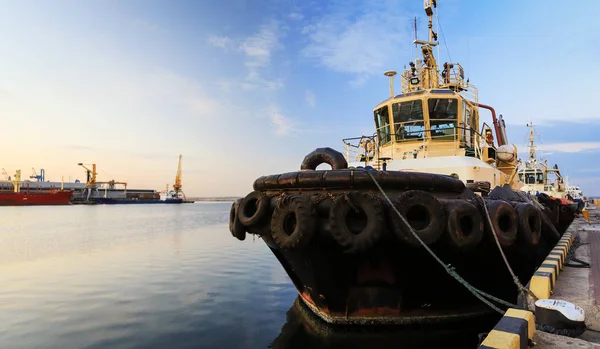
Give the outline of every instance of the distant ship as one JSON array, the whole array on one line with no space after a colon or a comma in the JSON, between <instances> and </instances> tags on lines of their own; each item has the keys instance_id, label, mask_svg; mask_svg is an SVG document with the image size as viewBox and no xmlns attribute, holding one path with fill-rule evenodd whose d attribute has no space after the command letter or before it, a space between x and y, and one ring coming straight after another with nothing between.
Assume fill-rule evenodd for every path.
<instances>
[{"instance_id":1,"label":"distant ship","mask_svg":"<svg viewBox=\"0 0 600 349\"><path fill-rule=\"evenodd\" d=\"M21 206L44 205L67 205L71 204L70 199L73 193L73 190L56 190L52 191L43 191L21 192L0 192L0 206Z\"/></svg>"},{"instance_id":2,"label":"distant ship","mask_svg":"<svg viewBox=\"0 0 600 349\"><path fill-rule=\"evenodd\" d=\"M182 203L185 201L181 198L167 198L158 200L156 199L124 199L102 198L95 198L94 200L96 204L175 204Z\"/></svg>"},{"instance_id":3,"label":"distant ship","mask_svg":"<svg viewBox=\"0 0 600 349\"><path fill-rule=\"evenodd\" d=\"M17 170L13 180L12 181L12 191L4 191L0 190L0 206L22 206L45 205L69 205L71 197L73 194L74 190L51 189L49 190L33 190L25 189L21 192L21 171Z\"/></svg>"}]
</instances>

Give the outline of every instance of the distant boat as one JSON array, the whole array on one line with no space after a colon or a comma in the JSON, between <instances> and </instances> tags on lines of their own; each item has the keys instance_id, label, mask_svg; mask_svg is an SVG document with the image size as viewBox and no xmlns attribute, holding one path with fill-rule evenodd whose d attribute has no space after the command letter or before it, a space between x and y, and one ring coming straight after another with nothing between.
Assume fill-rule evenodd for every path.
<instances>
[{"instance_id":1,"label":"distant boat","mask_svg":"<svg viewBox=\"0 0 600 349\"><path fill-rule=\"evenodd\" d=\"M52 190L52 191L8 192L0 192L0 206L22 206L45 205L69 205L73 190Z\"/></svg>"},{"instance_id":2,"label":"distant boat","mask_svg":"<svg viewBox=\"0 0 600 349\"><path fill-rule=\"evenodd\" d=\"M168 198L163 200L151 199L124 199L102 198L96 198L92 200L94 200L96 204L180 204L184 202L184 200L180 198Z\"/></svg>"},{"instance_id":3,"label":"distant boat","mask_svg":"<svg viewBox=\"0 0 600 349\"><path fill-rule=\"evenodd\" d=\"M21 170L17 170L13 180L7 182L12 183L12 191L0 191L0 206L22 206L45 205L69 205L71 197L73 194L74 190L53 189L47 190L30 190L29 185L22 191L21 180Z\"/></svg>"}]
</instances>

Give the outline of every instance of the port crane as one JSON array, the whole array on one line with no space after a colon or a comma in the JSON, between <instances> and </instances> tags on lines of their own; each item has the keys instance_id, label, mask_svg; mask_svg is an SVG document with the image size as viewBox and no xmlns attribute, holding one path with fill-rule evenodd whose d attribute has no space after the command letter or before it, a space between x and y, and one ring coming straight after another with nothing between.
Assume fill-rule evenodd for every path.
<instances>
[{"instance_id":1,"label":"port crane","mask_svg":"<svg viewBox=\"0 0 600 349\"><path fill-rule=\"evenodd\" d=\"M186 197L182 190L182 156L180 153L179 157L177 171L175 179L175 183L172 185L173 190L169 191L169 186L167 183L165 193L166 194L168 198L177 198L182 197L185 201Z\"/></svg>"},{"instance_id":2,"label":"port crane","mask_svg":"<svg viewBox=\"0 0 600 349\"><path fill-rule=\"evenodd\" d=\"M185 197L185 196L182 191L182 185L181 181L182 171L182 166L181 162L182 160L182 156L181 154L179 155L178 166L175 181L173 188L175 196L178 197L180 193Z\"/></svg>"},{"instance_id":3,"label":"port crane","mask_svg":"<svg viewBox=\"0 0 600 349\"><path fill-rule=\"evenodd\" d=\"M38 180L36 181L39 182L44 182L45 180L45 170L43 169L40 170L40 174L38 175L36 170L34 169L36 168L32 168L33 173L29 178Z\"/></svg>"},{"instance_id":4,"label":"port crane","mask_svg":"<svg viewBox=\"0 0 600 349\"><path fill-rule=\"evenodd\" d=\"M86 187L90 188L94 188L96 185L96 178L97 174L96 169L96 164L88 164L78 163L79 166L83 167L86 171ZM93 169L90 169L84 165L91 165Z\"/></svg>"},{"instance_id":5,"label":"port crane","mask_svg":"<svg viewBox=\"0 0 600 349\"><path fill-rule=\"evenodd\" d=\"M97 184L107 184L109 189L114 189L115 185L119 184L124 185L125 190L124 191L125 195L127 192L127 182L116 181L113 179L109 181L97 181L97 177L96 164L90 164L78 163L79 166L83 167L86 171L86 180L87 180L86 184L87 198L89 199L92 191L95 190L98 192ZM85 165L91 166L91 169Z\"/></svg>"},{"instance_id":6,"label":"port crane","mask_svg":"<svg viewBox=\"0 0 600 349\"><path fill-rule=\"evenodd\" d=\"M9 181L11 180L11 176L8 175L7 171L3 168L2 167L2 172L6 180Z\"/></svg>"}]
</instances>

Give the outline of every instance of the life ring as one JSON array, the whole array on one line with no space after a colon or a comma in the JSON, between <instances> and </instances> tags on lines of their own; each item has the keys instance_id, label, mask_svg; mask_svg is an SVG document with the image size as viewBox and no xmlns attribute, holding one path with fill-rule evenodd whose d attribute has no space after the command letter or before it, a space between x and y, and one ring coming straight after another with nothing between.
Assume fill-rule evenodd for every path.
<instances>
[{"instance_id":1,"label":"life ring","mask_svg":"<svg viewBox=\"0 0 600 349\"><path fill-rule=\"evenodd\" d=\"M241 241L245 240L246 234L245 229L243 225L239 220L238 215L238 211L240 204L243 199L239 199L235 200L232 204L230 211L229 220L229 229L232 235L236 238Z\"/></svg>"},{"instance_id":2,"label":"life ring","mask_svg":"<svg viewBox=\"0 0 600 349\"><path fill-rule=\"evenodd\" d=\"M459 200L449 202L444 205L444 209L447 219L446 228L444 232L444 239L448 245L460 250L465 251L472 249L480 243L483 237L484 226L482 217L476 207L472 204L468 202Z\"/></svg>"},{"instance_id":3,"label":"life ring","mask_svg":"<svg viewBox=\"0 0 600 349\"><path fill-rule=\"evenodd\" d=\"M518 235L526 244L533 246L537 245L541 236L542 226L540 212L532 205L528 203L521 203L514 206L518 216Z\"/></svg>"},{"instance_id":4,"label":"life ring","mask_svg":"<svg viewBox=\"0 0 600 349\"><path fill-rule=\"evenodd\" d=\"M494 200L487 204L487 208L492 222L493 227L499 242L503 246L511 246L515 242L517 235L517 222L518 218L515 209L507 202L499 200ZM486 220L486 226L488 225L487 218Z\"/></svg>"},{"instance_id":5,"label":"life ring","mask_svg":"<svg viewBox=\"0 0 600 349\"><path fill-rule=\"evenodd\" d=\"M271 221L271 236L279 248L292 250L307 246L314 234L316 217L313 214L312 202L309 197L297 195L291 195L282 198L273 213Z\"/></svg>"},{"instance_id":6,"label":"life ring","mask_svg":"<svg viewBox=\"0 0 600 349\"><path fill-rule=\"evenodd\" d=\"M340 196L334 201L329 214L329 223L332 236L345 252L352 253L360 253L366 251L378 242L385 228L385 216L383 212L381 202L373 195L363 192L358 192L354 191L347 194L347 196Z\"/></svg>"},{"instance_id":7,"label":"life ring","mask_svg":"<svg viewBox=\"0 0 600 349\"><path fill-rule=\"evenodd\" d=\"M346 160L344 156L340 152L328 147L323 148L318 148L312 152L306 155L301 165L301 170L315 170L320 164L326 163L330 165L333 170L340 169L347 169L348 165Z\"/></svg>"},{"instance_id":8,"label":"life ring","mask_svg":"<svg viewBox=\"0 0 600 349\"><path fill-rule=\"evenodd\" d=\"M429 245L437 241L443 233L444 229L444 213L441 205L434 196L426 192L417 190L409 190L396 197L393 201L394 206L406 219L414 231L425 244ZM413 247L419 247L423 245L416 239L409 229L400 218L395 211L390 212L393 229L394 234L402 241Z\"/></svg>"},{"instance_id":9,"label":"life ring","mask_svg":"<svg viewBox=\"0 0 600 349\"><path fill-rule=\"evenodd\" d=\"M247 195L241 203L238 212L238 216L240 221L243 225L248 226L254 225L262 221L267 215L270 203L270 199L260 191L253 191Z\"/></svg>"}]
</instances>

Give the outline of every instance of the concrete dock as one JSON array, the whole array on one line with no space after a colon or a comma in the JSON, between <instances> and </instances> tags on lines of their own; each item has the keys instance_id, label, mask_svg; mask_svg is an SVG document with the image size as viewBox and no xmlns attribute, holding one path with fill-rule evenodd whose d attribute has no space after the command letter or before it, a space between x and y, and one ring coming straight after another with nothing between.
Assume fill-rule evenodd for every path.
<instances>
[{"instance_id":1,"label":"concrete dock","mask_svg":"<svg viewBox=\"0 0 600 349\"><path fill-rule=\"evenodd\" d=\"M551 298L564 300L575 304L584 309L585 313L585 321L587 329L580 337L576 338L547 333L537 329L534 336L535 348L539 349L554 348L563 348L600 349L600 314L599 310L600 298L600 208L589 210L591 225L582 217L578 217L568 229L574 237L579 236L581 245L575 246L574 257L591 264L591 268L577 268L565 266L561 272Z\"/></svg>"},{"instance_id":2,"label":"concrete dock","mask_svg":"<svg viewBox=\"0 0 600 349\"><path fill-rule=\"evenodd\" d=\"M599 310L600 300L600 208L592 208L588 211L590 215L590 223L582 215L576 219L565 234L570 236L565 238L557 245L557 249L569 249L575 258L589 263L591 267L575 267L564 265L552 290L551 299L563 300L574 304L582 308L585 312L585 320L586 328L585 332L576 338L544 332L538 328L533 335L534 348L540 349L561 348L600 349L600 314ZM528 319L524 316L506 313L502 321L521 321L521 334L516 335L518 331L508 331L514 332L513 337L505 336L506 340L502 339L502 336L493 338L498 339L492 347L484 345L479 348L522 348L527 347L527 331L531 340L534 319L530 314ZM565 259L565 264L579 264Z\"/></svg>"}]
</instances>

